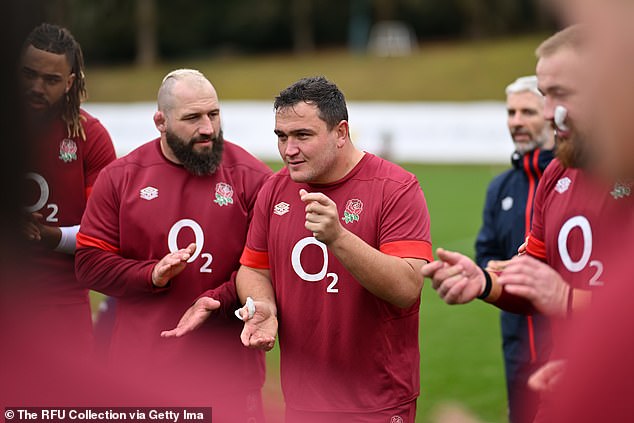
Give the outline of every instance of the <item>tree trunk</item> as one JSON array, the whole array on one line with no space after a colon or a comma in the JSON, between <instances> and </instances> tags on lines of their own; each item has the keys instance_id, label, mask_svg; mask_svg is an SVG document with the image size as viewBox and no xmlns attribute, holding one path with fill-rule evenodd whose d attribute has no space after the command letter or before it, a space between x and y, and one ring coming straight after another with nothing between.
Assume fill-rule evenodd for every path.
<instances>
[{"instance_id":1,"label":"tree trunk","mask_svg":"<svg viewBox=\"0 0 634 423\"><path fill-rule=\"evenodd\" d=\"M296 54L299 54L313 51L315 47L314 40L314 36L311 16L312 8L311 0L291 0L292 17L293 25L292 29L293 33L293 47Z\"/></svg>"},{"instance_id":2,"label":"tree trunk","mask_svg":"<svg viewBox=\"0 0 634 423\"><path fill-rule=\"evenodd\" d=\"M158 56L157 25L157 11L156 0L136 0L136 48L136 61L139 66L150 66L156 63Z\"/></svg>"}]
</instances>

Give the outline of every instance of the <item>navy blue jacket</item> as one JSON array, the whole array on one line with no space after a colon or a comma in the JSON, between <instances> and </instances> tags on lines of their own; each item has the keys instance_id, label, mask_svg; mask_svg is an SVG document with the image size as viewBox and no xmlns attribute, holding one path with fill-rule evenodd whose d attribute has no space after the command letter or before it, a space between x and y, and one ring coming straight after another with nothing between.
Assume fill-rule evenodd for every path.
<instances>
[{"instance_id":1,"label":"navy blue jacket","mask_svg":"<svg viewBox=\"0 0 634 423\"><path fill-rule=\"evenodd\" d=\"M553 151L537 149L524 155L515 152L512 157L513 168L495 177L488 187L483 215L483 223L476 241L476 262L484 268L490 260L507 260L516 255L518 248L524 241L530 230L533 203L538 183L546 167L554 157ZM531 421L536 407L530 406L526 384L528 378L533 371L547 360L551 349L551 336L549 320L544 316L536 314L529 316L515 314L503 311L501 319L503 346L511 422Z\"/></svg>"}]
</instances>

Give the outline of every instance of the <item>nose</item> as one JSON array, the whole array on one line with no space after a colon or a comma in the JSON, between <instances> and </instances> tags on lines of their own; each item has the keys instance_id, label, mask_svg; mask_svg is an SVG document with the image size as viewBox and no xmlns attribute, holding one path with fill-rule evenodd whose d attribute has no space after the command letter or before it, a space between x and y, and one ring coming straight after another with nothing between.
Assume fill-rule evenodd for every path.
<instances>
[{"instance_id":1,"label":"nose","mask_svg":"<svg viewBox=\"0 0 634 423\"><path fill-rule=\"evenodd\" d=\"M287 143L284 143L282 148L282 152L285 157L293 157L297 155L300 151L298 145L298 144L294 139L293 137L289 137L286 142Z\"/></svg>"},{"instance_id":2,"label":"nose","mask_svg":"<svg viewBox=\"0 0 634 423\"><path fill-rule=\"evenodd\" d=\"M544 104L543 115L545 120L548 121L553 121L554 119L554 110L556 106L555 102L553 100L550 96L546 95L544 100Z\"/></svg>"},{"instance_id":3,"label":"nose","mask_svg":"<svg viewBox=\"0 0 634 423\"><path fill-rule=\"evenodd\" d=\"M512 115L509 116L508 123L509 127L514 128L522 126L524 126L524 121L519 111L515 111Z\"/></svg>"},{"instance_id":4,"label":"nose","mask_svg":"<svg viewBox=\"0 0 634 423\"><path fill-rule=\"evenodd\" d=\"M199 134L202 135L211 136L213 135L215 131L213 125L213 124L209 116L204 116L201 121L201 123L198 129Z\"/></svg>"},{"instance_id":5,"label":"nose","mask_svg":"<svg viewBox=\"0 0 634 423\"><path fill-rule=\"evenodd\" d=\"M44 83L43 78L42 78L37 77L30 80L29 81L29 89L33 92L37 94L43 94L44 92Z\"/></svg>"}]
</instances>

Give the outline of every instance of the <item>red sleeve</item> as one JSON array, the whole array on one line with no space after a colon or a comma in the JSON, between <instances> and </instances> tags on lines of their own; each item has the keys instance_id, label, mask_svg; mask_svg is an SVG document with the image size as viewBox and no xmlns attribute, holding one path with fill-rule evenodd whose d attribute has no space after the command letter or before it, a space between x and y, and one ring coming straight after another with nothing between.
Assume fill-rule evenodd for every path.
<instances>
[{"instance_id":1,"label":"red sleeve","mask_svg":"<svg viewBox=\"0 0 634 423\"><path fill-rule=\"evenodd\" d=\"M234 310L240 307L241 305L238 298L235 281L237 275L237 271L233 271L229 280L214 289L206 291L197 298L205 297L209 297L219 301L221 304L220 309L216 312L225 318L234 318Z\"/></svg>"},{"instance_id":2,"label":"red sleeve","mask_svg":"<svg viewBox=\"0 0 634 423\"><path fill-rule=\"evenodd\" d=\"M249 227L246 244L240 260L241 264L249 267L260 268L269 268L268 251L268 227L269 199L273 180L269 178L269 182L264 184L257 197L253 211L253 216Z\"/></svg>"},{"instance_id":3,"label":"red sleeve","mask_svg":"<svg viewBox=\"0 0 634 423\"><path fill-rule=\"evenodd\" d=\"M87 191L87 195L90 195L90 189L94 184L100 171L110 163L116 159L115 150L110 135L102 124L96 119L88 115L82 115L88 119L83 123L86 134L86 153L84 165L85 185Z\"/></svg>"},{"instance_id":4,"label":"red sleeve","mask_svg":"<svg viewBox=\"0 0 634 423\"><path fill-rule=\"evenodd\" d=\"M77 236L77 249L75 257L75 269L79 284L110 296L119 297L138 294L144 292L148 293L162 291L167 288L156 288L151 282L151 273L158 260L136 260L123 258L119 253L119 196L109 173L106 169L96 181L93 191L82 219L80 231Z\"/></svg>"},{"instance_id":5,"label":"red sleeve","mask_svg":"<svg viewBox=\"0 0 634 423\"><path fill-rule=\"evenodd\" d=\"M548 197L555 187L556 182L560 179L564 171L564 169L556 158L554 159L546 169L543 176L539 182L535 197L533 209L533 214L530 233L528 238L527 249L528 254L542 261L546 261L547 255L545 244L545 229L544 212L548 206Z\"/></svg>"},{"instance_id":6,"label":"red sleeve","mask_svg":"<svg viewBox=\"0 0 634 423\"><path fill-rule=\"evenodd\" d=\"M389 194L389 198L385 198L385 203L381 217L379 239L379 248L383 253L405 258L414 258L423 259L429 262L433 261L430 232L430 219L423 192L416 178L412 176L410 181Z\"/></svg>"}]
</instances>

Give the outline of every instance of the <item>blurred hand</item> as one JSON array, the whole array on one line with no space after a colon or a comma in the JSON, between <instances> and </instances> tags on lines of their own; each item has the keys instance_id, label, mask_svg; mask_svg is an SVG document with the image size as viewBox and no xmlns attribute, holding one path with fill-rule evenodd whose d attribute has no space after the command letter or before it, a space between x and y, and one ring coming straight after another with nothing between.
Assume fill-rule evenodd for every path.
<instances>
[{"instance_id":1,"label":"blurred hand","mask_svg":"<svg viewBox=\"0 0 634 423\"><path fill-rule=\"evenodd\" d=\"M530 301L537 310L548 316L566 316L568 296L570 287L555 270L546 264L525 254L524 256L514 257L499 277L497 282L510 294L525 298Z\"/></svg>"},{"instance_id":2,"label":"blurred hand","mask_svg":"<svg viewBox=\"0 0 634 423\"><path fill-rule=\"evenodd\" d=\"M448 251L441 248L436 250L438 260L434 261L423 266L421 272L424 277L431 278L433 287L447 304L463 304L474 300L482 293L485 283L485 279L481 269L468 257L459 253Z\"/></svg>"},{"instance_id":3,"label":"blurred hand","mask_svg":"<svg viewBox=\"0 0 634 423\"><path fill-rule=\"evenodd\" d=\"M493 272L500 273L507 267L510 262L510 260L491 260L487 263L486 270Z\"/></svg>"},{"instance_id":4,"label":"blurred hand","mask_svg":"<svg viewBox=\"0 0 634 423\"><path fill-rule=\"evenodd\" d=\"M177 327L171 330L161 332L161 337L167 338L180 337L185 335L193 331L199 327L208 319L212 312L220 307L221 303L213 298L207 297L201 297L185 312L178 323Z\"/></svg>"},{"instance_id":5,"label":"blurred hand","mask_svg":"<svg viewBox=\"0 0 634 423\"><path fill-rule=\"evenodd\" d=\"M564 373L565 369L566 361L562 360L555 360L547 363L530 376L528 382L528 386L535 391L540 392L551 392L556 386Z\"/></svg>"}]
</instances>

